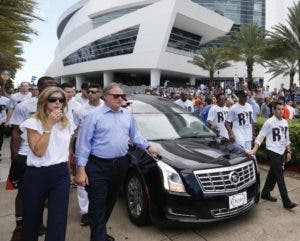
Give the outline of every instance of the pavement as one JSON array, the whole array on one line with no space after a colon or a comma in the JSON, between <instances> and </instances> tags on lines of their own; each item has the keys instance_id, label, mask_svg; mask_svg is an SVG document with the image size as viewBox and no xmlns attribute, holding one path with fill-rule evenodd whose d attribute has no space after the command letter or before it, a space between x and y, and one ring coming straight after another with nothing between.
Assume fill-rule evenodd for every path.
<instances>
[{"instance_id":1,"label":"pavement","mask_svg":"<svg viewBox=\"0 0 300 241\"><path fill-rule=\"evenodd\" d=\"M274 241L300 241L300 206L290 211L283 208L280 200L275 203L264 201L260 201L258 205L249 212L242 216L215 224L201 225L190 228L183 228L165 229L150 225L143 227L138 227L132 224L127 216L124 200L120 199L117 203L108 224L108 233L115 237L115 241L210 241ZM7 138L4 143L0 165L0 241L9 241L13 230L15 226L14 215L14 200L16 193L15 191L6 191L4 181L7 176L10 162L9 153L9 141ZM90 232L88 227L81 227L79 224L80 216L76 196L76 190L72 188L70 199L67 234L66 241L88 241ZM300 204L300 175L291 173L286 173L286 183L291 200ZM262 184L264 183L268 167L266 166L260 166ZM280 199L278 189L276 186L273 195ZM44 235L38 240L40 241L44 240Z\"/></svg>"}]
</instances>

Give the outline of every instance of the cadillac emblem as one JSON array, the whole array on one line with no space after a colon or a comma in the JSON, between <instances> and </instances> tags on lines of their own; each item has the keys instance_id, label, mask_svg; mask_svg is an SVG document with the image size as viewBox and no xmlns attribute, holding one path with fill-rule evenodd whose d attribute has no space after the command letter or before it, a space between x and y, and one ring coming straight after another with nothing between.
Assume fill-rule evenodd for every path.
<instances>
[{"instance_id":1,"label":"cadillac emblem","mask_svg":"<svg viewBox=\"0 0 300 241\"><path fill-rule=\"evenodd\" d=\"M234 184L237 184L239 182L240 178L239 174L235 171L234 171L230 173L229 177L230 181Z\"/></svg>"}]
</instances>

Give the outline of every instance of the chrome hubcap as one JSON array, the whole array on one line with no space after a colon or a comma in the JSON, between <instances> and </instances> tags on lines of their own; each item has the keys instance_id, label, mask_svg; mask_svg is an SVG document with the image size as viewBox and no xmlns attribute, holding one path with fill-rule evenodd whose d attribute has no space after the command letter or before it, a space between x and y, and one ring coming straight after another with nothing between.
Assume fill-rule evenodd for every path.
<instances>
[{"instance_id":1,"label":"chrome hubcap","mask_svg":"<svg viewBox=\"0 0 300 241\"><path fill-rule=\"evenodd\" d=\"M127 195L128 205L130 212L134 217L138 217L141 215L143 206L143 195L142 186L140 182L137 177L132 177L129 182L127 188Z\"/></svg>"}]
</instances>

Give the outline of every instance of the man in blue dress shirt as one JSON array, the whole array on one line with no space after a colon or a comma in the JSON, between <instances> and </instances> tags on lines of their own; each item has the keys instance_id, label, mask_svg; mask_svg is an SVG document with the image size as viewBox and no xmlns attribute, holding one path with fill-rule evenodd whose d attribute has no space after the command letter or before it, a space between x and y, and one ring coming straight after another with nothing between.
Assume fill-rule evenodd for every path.
<instances>
[{"instance_id":1,"label":"man in blue dress shirt","mask_svg":"<svg viewBox=\"0 0 300 241\"><path fill-rule=\"evenodd\" d=\"M88 215L91 232L91 241L113 241L114 238L106 234L106 224L109 218L128 169L129 161L127 156L129 140L140 148L145 149L151 154L159 154L158 148L149 145L148 141L140 134L137 128L131 112L121 106L126 98L122 89L118 84L112 82L108 87L104 88L103 93L105 103L102 108L90 111L81 124L76 146L76 159L78 167L75 180L80 186L85 186L88 193L89 203Z\"/></svg>"}]
</instances>

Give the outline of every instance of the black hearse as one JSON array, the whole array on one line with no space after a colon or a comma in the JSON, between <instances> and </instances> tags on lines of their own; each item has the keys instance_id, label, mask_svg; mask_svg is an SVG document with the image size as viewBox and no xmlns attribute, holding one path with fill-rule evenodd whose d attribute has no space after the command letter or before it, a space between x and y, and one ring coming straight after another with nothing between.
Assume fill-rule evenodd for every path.
<instances>
[{"instance_id":1,"label":"black hearse","mask_svg":"<svg viewBox=\"0 0 300 241\"><path fill-rule=\"evenodd\" d=\"M215 133L206 126L196 117L182 109L171 101L157 96L139 95L133 95L128 102L132 103L128 107L132 111L139 130L151 143L161 148L161 154L156 157L151 156L146 152L130 144L129 153L131 164L124 186L127 209L131 221L137 225L144 225L151 221L155 223L162 223L167 221L197 223L204 223L218 221L240 215L251 209L259 200L259 175L256 161L238 147L231 143L224 143L218 139Z\"/></svg>"}]
</instances>

